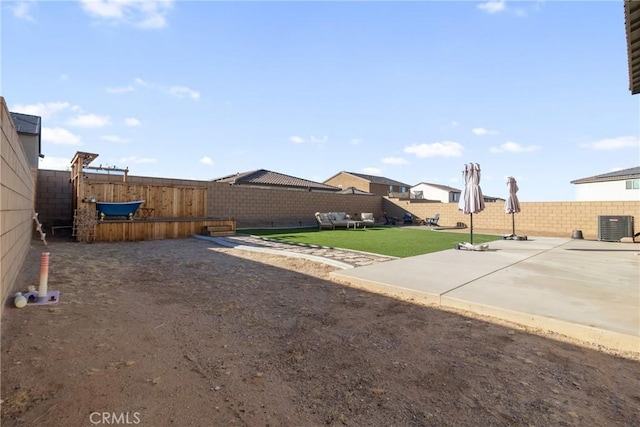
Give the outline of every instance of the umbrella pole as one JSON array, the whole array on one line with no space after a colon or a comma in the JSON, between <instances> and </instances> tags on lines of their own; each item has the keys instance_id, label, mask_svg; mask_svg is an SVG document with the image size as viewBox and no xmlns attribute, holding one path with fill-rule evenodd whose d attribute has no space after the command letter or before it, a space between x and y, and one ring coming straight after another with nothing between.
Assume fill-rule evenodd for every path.
<instances>
[{"instance_id":1,"label":"umbrella pole","mask_svg":"<svg viewBox=\"0 0 640 427\"><path fill-rule=\"evenodd\" d=\"M470 243L473 244L473 213L470 213Z\"/></svg>"},{"instance_id":2,"label":"umbrella pole","mask_svg":"<svg viewBox=\"0 0 640 427\"><path fill-rule=\"evenodd\" d=\"M515 227L514 212L512 212L512 236L515 237Z\"/></svg>"}]
</instances>

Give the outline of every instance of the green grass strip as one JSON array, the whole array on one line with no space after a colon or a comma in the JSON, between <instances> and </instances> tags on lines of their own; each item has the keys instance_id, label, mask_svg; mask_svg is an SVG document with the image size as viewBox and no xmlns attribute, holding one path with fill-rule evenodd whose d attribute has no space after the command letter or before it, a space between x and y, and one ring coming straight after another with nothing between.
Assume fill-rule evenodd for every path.
<instances>
[{"instance_id":1,"label":"green grass strip","mask_svg":"<svg viewBox=\"0 0 640 427\"><path fill-rule=\"evenodd\" d=\"M334 230L300 229L248 229L238 230L238 234L251 234L284 242L305 244L355 250L402 258L440 251L453 248L456 243L469 242L471 233L436 231L427 228L423 229L396 227L369 227L365 229L338 229ZM478 234L473 234L473 244L485 243L501 239L501 236Z\"/></svg>"}]
</instances>

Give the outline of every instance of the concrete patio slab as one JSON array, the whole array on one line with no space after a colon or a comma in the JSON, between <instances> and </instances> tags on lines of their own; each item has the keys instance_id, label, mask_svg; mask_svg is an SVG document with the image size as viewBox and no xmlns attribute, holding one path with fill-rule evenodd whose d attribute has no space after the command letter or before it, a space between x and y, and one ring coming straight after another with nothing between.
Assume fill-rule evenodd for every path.
<instances>
[{"instance_id":1,"label":"concrete patio slab","mask_svg":"<svg viewBox=\"0 0 640 427\"><path fill-rule=\"evenodd\" d=\"M465 310L510 321L527 326L555 332L578 339L626 351L640 352L640 244L620 243L538 237L524 241L506 240L491 242L488 251L466 251L454 249L347 270L332 272L334 278L363 288L425 303Z\"/></svg>"}]
</instances>

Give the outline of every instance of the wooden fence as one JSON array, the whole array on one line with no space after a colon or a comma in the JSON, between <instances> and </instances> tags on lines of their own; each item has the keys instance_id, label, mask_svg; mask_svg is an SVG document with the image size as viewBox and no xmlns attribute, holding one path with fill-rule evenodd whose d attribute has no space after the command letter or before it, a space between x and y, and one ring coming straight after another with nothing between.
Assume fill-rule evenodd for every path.
<instances>
[{"instance_id":1,"label":"wooden fence","mask_svg":"<svg viewBox=\"0 0 640 427\"><path fill-rule=\"evenodd\" d=\"M205 234L206 227L220 227L225 226L225 229L231 229L235 230L235 221L227 220L194 219L189 220L169 219L165 219L134 221L123 220L105 221L100 221L96 222L95 235L90 241L103 242L134 241L180 238L186 238L196 234Z\"/></svg>"},{"instance_id":2,"label":"wooden fence","mask_svg":"<svg viewBox=\"0 0 640 427\"><path fill-rule=\"evenodd\" d=\"M144 200L141 208L152 209L149 218L205 218L207 205L206 201L207 187L167 186L151 185L130 183L94 182L89 181L84 183L78 202L81 202L92 197L101 202L126 202L140 200ZM135 218L141 218L143 211L138 210Z\"/></svg>"}]
</instances>

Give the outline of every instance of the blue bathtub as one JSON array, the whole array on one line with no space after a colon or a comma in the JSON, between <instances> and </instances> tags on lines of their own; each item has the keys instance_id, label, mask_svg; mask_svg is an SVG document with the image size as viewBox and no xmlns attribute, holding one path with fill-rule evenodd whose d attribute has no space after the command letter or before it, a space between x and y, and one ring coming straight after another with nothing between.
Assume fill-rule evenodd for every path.
<instances>
[{"instance_id":1,"label":"blue bathtub","mask_svg":"<svg viewBox=\"0 0 640 427\"><path fill-rule=\"evenodd\" d=\"M125 216L132 220L136 212L142 203L144 203L144 200L138 200L140 201L122 202L96 202L96 209L100 218L103 219L107 216Z\"/></svg>"}]
</instances>

